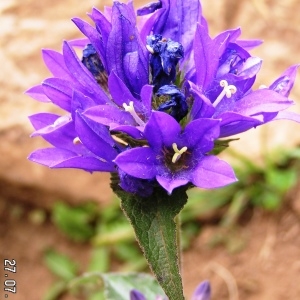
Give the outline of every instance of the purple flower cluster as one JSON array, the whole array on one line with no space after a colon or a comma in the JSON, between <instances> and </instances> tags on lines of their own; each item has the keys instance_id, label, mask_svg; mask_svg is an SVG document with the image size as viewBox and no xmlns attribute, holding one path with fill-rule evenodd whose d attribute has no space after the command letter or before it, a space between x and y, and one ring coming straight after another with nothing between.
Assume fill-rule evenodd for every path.
<instances>
[{"instance_id":1,"label":"purple flower cluster","mask_svg":"<svg viewBox=\"0 0 300 300\"><path fill-rule=\"evenodd\" d=\"M62 116L50 113L41 113L31 116L30 120L36 131L31 136L43 136L53 147L34 151L28 158L33 161L54 168L77 168L92 172L97 171L118 173L121 188L127 192L150 197L155 186L162 186L170 195L174 188L188 184L203 188L217 188L237 181L232 168L226 163L211 154L217 139L237 134L273 120L288 119L300 122L300 116L284 110L294 104L288 97L295 80L298 65L290 67L268 87L264 86L254 91L252 87L262 62L260 58L251 56L249 50L261 43L257 40L239 40L240 29L224 31L214 38L209 37L207 23L202 14L200 0L161 0L138 10L137 15L130 0L127 4L114 2L112 7L106 7L103 13L94 8L89 15L94 25L77 18L72 20L86 38L80 40L65 42L61 53L51 50L43 50L43 58L53 76L28 90L27 94L42 102L51 102L65 111ZM78 56L73 48L79 48L82 54Z\"/></svg>"}]
</instances>

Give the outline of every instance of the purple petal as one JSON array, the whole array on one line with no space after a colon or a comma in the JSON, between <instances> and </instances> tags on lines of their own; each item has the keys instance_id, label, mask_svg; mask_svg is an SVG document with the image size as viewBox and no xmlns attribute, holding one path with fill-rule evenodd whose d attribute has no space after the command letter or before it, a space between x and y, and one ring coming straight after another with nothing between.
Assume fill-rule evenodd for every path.
<instances>
[{"instance_id":1,"label":"purple petal","mask_svg":"<svg viewBox=\"0 0 300 300\"><path fill-rule=\"evenodd\" d=\"M210 284L209 281L203 281L196 289L192 297L192 300L210 300L211 292Z\"/></svg>"},{"instance_id":2,"label":"purple petal","mask_svg":"<svg viewBox=\"0 0 300 300\"><path fill-rule=\"evenodd\" d=\"M227 47L230 42L235 42L237 38L241 35L241 30L240 28L236 28L238 29L228 30L223 32L218 35L213 39L214 45L216 48L218 52L218 55L220 58Z\"/></svg>"},{"instance_id":3,"label":"purple petal","mask_svg":"<svg viewBox=\"0 0 300 300\"><path fill-rule=\"evenodd\" d=\"M143 139L144 137L141 130L140 131L137 127L126 125L116 125L115 127L113 126L110 127L110 130L113 131L119 131L127 134L135 139Z\"/></svg>"},{"instance_id":4,"label":"purple petal","mask_svg":"<svg viewBox=\"0 0 300 300\"><path fill-rule=\"evenodd\" d=\"M237 44L248 51L253 50L251 49L255 48L263 43L263 41L262 40L254 39L252 40L240 40L236 41Z\"/></svg>"},{"instance_id":5,"label":"purple petal","mask_svg":"<svg viewBox=\"0 0 300 300\"><path fill-rule=\"evenodd\" d=\"M59 116L53 114L43 113L30 116L30 120L34 127L37 131L32 134L32 136L40 135L48 142L52 145L59 148L63 148L78 154L86 155L88 151L82 144L74 144L74 139L78 136L75 130L74 123L73 121L70 121L68 116L59 117Z\"/></svg>"},{"instance_id":6,"label":"purple petal","mask_svg":"<svg viewBox=\"0 0 300 300\"><path fill-rule=\"evenodd\" d=\"M141 29L140 30L140 34L141 40L146 46L146 40L148 35L151 35L154 24L156 24L161 17L166 11L166 9L159 9L150 16L144 23Z\"/></svg>"},{"instance_id":7,"label":"purple petal","mask_svg":"<svg viewBox=\"0 0 300 300\"><path fill-rule=\"evenodd\" d=\"M256 57L249 57L245 62L241 70L238 70L238 77L241 79L245 79L250 78L256 75L260 69L262 64L262 60L260 58Z\"/></svg>"},{"instance_id":8,"label":"purple petal","mask_svg":"<svg viewBox=\"0 0 300 300\"><path fill-rule=\"evenodd\" d=\"M49 98L45 95L44 90L42 85L36 85L24 92L27 94L27 95L38 101L47 103L51 102Z\"/></svg>"},{"instance_id":9,"label":"purple petal","mask_svg":"<svg viewBox=\"0 0 300 300\"><path fill-rule=\"evenodd\" d=\"M95 103L100 104L104 104L110 102L107 96L104 91L100 88L98 84L90 72L84 66L81 62L76 55L74 51L67 42L64 42L63 48L63 52L66 66L72 75L74 83L78 82L83 89L87 92L90 98L94 99Z\"/></svg>"},{"instance_id":10,"label":"purple petal","mask_svg":"<svg viewBox=\"0 0 300 300\"><path fill-rule=\"evenodd\" d=\"M130 91L123 81L116 75L114 71L112 71L108 79L108 86L112 97L114 102L121 107L122 107L124 103L129 104L129 101L133 101L135 105L137 103L136 99L135 99Z\"/></svg>"},{"instance_id":11,"label":"purple petal","mask_svg":"<svg viewBox=\"0 0 300 300\"><path fill-rule=\"evenodd\" d=\"M156 176L156 178L158 182L168 193L169 194L171 194L174 189L180 186L187 184L189 181L188 179L184 178L180 178L180 176L173 176L175 175L171 173L167 174L165 172L164 176L159 176L161 175Z\"/></svg>"},{"instance_id":12,"label":"purple petal","mask_svg":"<svg viewBox=\"0 0 300 300\"><path fill-rule=\"evenodd\" d=\"M280 75L281 76L270 85L270 89L275 91L283 96L288 97L293 86L296 78L298 67L299 69L300 64L289 67L285 72L284 72Z\"/></svg>"},{"instance_id":13,"label":"purple petal","mask_svg":"<svg viewBox=\"0 0 300 300\"><path fill-rule=\"evenodd\" d=\"M144 85L141 91L141 100L145 108L145 112L143 113L147 116L145 117L149 117L151 113L152 105L153 87L152 85Z\"/></svg>"},{"instance_id":14,"label":"purple petal","mask_svg":"<svg viewBox=\"0 0 300 300\"><path fill-rule=\"evenodd\" d=\"M200 188L210 189L225 186L234 182L237 181L233 170L230 165L214 156L206 156L201 160L193 171L191 175L191 182L196 186Z\"/></svg>"},{"instance_id":15,"label":"purple petal","mask_svg":"<svg viewBox=\"0 0 300 300\"><path fill-rule=\"evenodd\" d=\"M64 149L52 148L46 148L37 150L30 154L31 155L27 158L32 161L40 164L45 165L51 168L77 168L92 172L93 171L103 171L110 172L114 171L113 163L106 163L99 160L93 157L87 157L79 156L75 153Z\"/></svg>"},{"instance_id":16,"label":"purple petal","mask_svg":"<svg viewBox=\"0 0 300 300\"><path fill-rule=\"evenodd\" d=\"M82 33L86 36L87 36L90 42L94 47L99 55L102 63L103 63L105 69L107 70L105 48L103 44L101 36L97 30L89 24L86 22L78 18L73 18L72 20Z\"/></svg>"},{"instance_id":17,"label":"purple petal","mask_svg":"<svg viewBox=\"0 0 300 300\"><path fill-rule=\"evenodd\" d=\"M69 112L71 111L71 101L73 92L73 88L72 84L68 81L58 78L47 78L42 84L45 95L56 105Z\"/></svg>"},{"instance_id":18,"label":"purple petal","mask_svg":"<svg viewBox=\"0 0 300 300\"><path fill-rule=\"evenodd\" d=\"M157 165L156 155L151 148L147 147L138 147L125 151L118 155L114 161L121 170L130 175L138 178L145 179L152 179L156 176L157 172L156 164Z\"/></svg>"},{"instance_id":19,"label":"purple petal","mask_svg":"<svg viewBox=\"0 0 300 300\"><path fill-rule=\"evenodd\" d=\"M102 12L95 8L93 8L92 13L93 14L89 14L89 15L96 25L96 29L101 33L102 40L105 48L106 48L109 35L110 32L112 27L111 24Z\"/></svg>"},{"instance_id":20,"label":"purple petal","mask_svg":"<svg viewBox=\"0 0 300 300\"><path fill-rule=\"evenodd\" d=\"M219 61L218 54L214 46L214 43L208 34L207 28L202 25L198 24L195 36L194 43L194 52L195 64L197 75L197 84L204 90L212 79L216 71Z\"/></svg>"},{"instance_id":21,"label":"purple petal","mask_svg":"<svg viewBox=\"0 0 300 300\"><path fill-rule=\"evenodd\" d=\"M69 115L64 116L60 116L55 114L47 113L41 113L30 116L29 118L33 126L36 130L31 136L32 137L46 134L51 133L64 126L68 124L72 121Z\"/></svg>"},{"instance_id":22,"label":"purple petal","mask_svg":"<svg viewBox=\"0 0 300 300\"><path fill-rule=\"evenodd\" d=\"M115 127L119 125L135 125L135 121L129 113L119 109L118 107L107 105L99 105L91 108L85 111L83 114L87 117L97 122L111 127Z\"/></svg>"},{"instance_id":23,"label":"purple petal","mask_svg":"<svg viewBox=\"0 0 300 300\"><path fill-rule=\"evenodd\" d=\"M189 81L188 83L190 88L189 90L193 96L193 105L190 113L191 115L191 119L195 119L204 117L210 117L214 114L215 110L215 109L210 101L206 96L202 94L196 85Z\"/></svg>"},{"instance_id":24,"label":"purple petal","mask_svg":"<svg viewBox=\"0 0 300 300\"><path fill-rule=\"evenodd\" d=\"M280 111L274 119L275 120L290 120L300 123L300 115L294 112L284 111Z\"/></svg>"},{"instance_id":25,"label":"purple petal","mask_svg":"<svg viewBox=\"0 0 300 300\"><path fill-rule=\"evenodd\" d=\"M154 34L160 34L165 37L167 37L182 44L187 54L191 51L192 46L192 42L194 38L194 34L196 29L196 25L200 20L202 11L200 1L196 0L187 1L183 0L169 1L171 0L162 0L162 9L165 9L164 13L163 13L154 25L153 30Z\"/></svg>"},{"instance_id":26,"label":"purple petal","mask_svg":"<svg viewBox=\"0 0 300 300\"><path fill-rule=\"evenodd\" d=\"M152 113L150 119L145 127L144 134L148 140L149 144L153 149L154 151L158 151L164 147L162 146L171 147L172 143L176 143L179 135L181 131L181 128L178 122L174 118L169 115L165 113L156 111Z\"/></svg>"},{"instance_id":27,"label":"purple petal","mask_svg":"<svg viewBox=\"0 0 300 300\"><path fill-rule=\"evenodd\" d=\"M117 153L113 146L115 145L115 141L111 137L108 130L105 126L95 122L78 113L77 113L75 121L75 125L76 131L80 140L91 152L100 157L108 161L110 161L114 159Z\"/></svg>"},{"instance_id":28,"label":"purple petal","mask_svg":"<svg viewBox=\"0 0 300 300\"><path fill-rule=\"evenodd\" d=\"M87 157L80 156L72 158L71 158L63 162L59 163L54 166L51 167L54 168L75 168L82 169L89 172L99 171L102 172L115 172L115 165L111 162L110 161L106 162L100 160L94 157Z\"/></svg>"},{"instance_id":29,"label":"purple petal","mask_svg":"<svg viewBox=\"0 0 300 300\"><path fill-rule=\"evenodd\" d=\"M145 47L141 41L136 26L133 14L132 7L123 3L114 2L112 13L112 29L109 36L106 53L109 71L115 70L116 74L132 91L136 98L139 94L142 86L148 83L148 54Z\"/></svg>"},{"instance_id":30,"label":"purple petal","mask_svg":"<svg viewBox=\"0 0 300 300\"><path fill-rule=\"evenodd\" d=\"M213 141L219 137L220 131L220 120L217 120L201 118L188 123L182 135L186 142L185 146L190 149L194 152L201 152L202 154L208 152L212 149L214 145Z\"/></svg>"},{"instance_id":31,"label":"purple petal","mask_svg":"<svg viewBox=\"0 0 300 300\"><path fill-rule=\"evenodd\" d=\"M80 48L82 51L83 49L84 48L85 48L88 43L90 43L89 39L87 38L83 38L79 39L69 40L68 42L70 46Z\"/></svg>"},{"instance_id":32,"label":"purple petal","mask_svg":"<svg viewBox=\"0 0 300 300\"><path fill-rule=\"evenodd\" d=\"M246 116L251 116L265 112L277 112L285 109L289 107L293 104L293 101L289 100L285 97L271 90L267 89L259 89L247 95L238 101L236 103L233 111Z\"/></svg>"},{"instance_id":33,"label":"purple petal","mask_svg":"<svg viewBox=\"0 0 300 300\"><path fill-rule=\"evenodd\" d=\"M142 7L137 10L137 16L143 16L154 12L162 7L162 4L160 0L156 2L152 2Z\"/></svg>"},{"instance_id":34,"label":"purple petal","mask_svg":"<svg viewBox=\"0 0 300 300\"><path fill-rule=\"evenodd\" d=\"M237 134L246 131L259 125L262 124L262 121L252 117L247 117L236 113L230 112L226 112L220 115L221 120L220 129L220 137L225 137Z\"/></svg>"},{"instance_id":35,"label":"purple petal","mask_svg":"<svg viewBox=\"0 0 300 300\"><path fill-rule=\"evenodd\" d=\"M67 80L72 80L72 77L71 77L67 68L65 64L64 58L62 54L53 50L44 49L42 52L43 59L46 65L53 75L55 77L61 78Z\"/></svg>"},{"instance_id":36,"label":"purple petal","mask_svg":"<svg viewBox=\"0 0 300 300\"><path fill-rule=\"evenodd\" d=\"M95 103L94 103L93 99L92 99L79 91L75 90L73 91L72 102L72 115L73 119L75 119L74 115L76 111L80 111L81 112L86 110L92 107L95 107Z\"/></svg>"}]
</instances>

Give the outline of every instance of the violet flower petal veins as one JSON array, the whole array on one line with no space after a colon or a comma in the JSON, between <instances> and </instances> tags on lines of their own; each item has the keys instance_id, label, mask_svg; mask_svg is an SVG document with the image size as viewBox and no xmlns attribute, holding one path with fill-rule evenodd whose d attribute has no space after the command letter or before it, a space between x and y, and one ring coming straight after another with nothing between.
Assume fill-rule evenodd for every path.
<instances>
[{"instance_id":1,"label":"violet flower petal veins","mask_svg":"<svg viewBox=\"0 0 300 300\"><path fill-rule=\"evenodd\" d=\"M112 29L109 35L106 52L106 59L108 63L109 72L114 70L116 74L133 92L134 96L138 96L143 86L148 83L148 56L147 51L140 39L133 14L134 12L130 6L123 3L115 2L112 9ZM126 77L126 75L131 74L130 77ZM129 62L126 65L125 61Z\"/></svg>"},{"instance_id":2,"label":"violet flower petal veins","mask_svg":"<svg viewBox=\"0 0 300 300\"><path fill-rule=\"evenodd\" d=\"M25 91L25 95L26 94L34 99L38 101L48 103L52 101L45 95L43 87L40 83L39 85L34 86Z\"/></svg>"},{"instance_id":3,"label":"violet flower petal veins","mask_svg":"<svg viewBox=\"0 0 300 300\"><path fill-rule=\"evenodd\" d=\"M156 177L157 171L157 163L156 154L151 148L147 147L138 147L125 151L118 155L114 161L118 167L128 174L137 178L146 179L152 179Z\"/></svg>"},{"instance_id":4,"label":"violet flower petal veins","mask_svg":"<svg viewBox=\"0 0 300 300\"><path fill-rule=\"evenodd\" d=\"M88 157L82 156L68 150L57 148L45 148L34 151L28 158L28 159L34 162L47 166L51 168L75 168L82 169L89 172L99 171L102 172L112 172L115 170L114 165L110 162L103 162L98 159L94 157Z\"/></svg>"},{"instance_id":5,"label":"violet flower petal veins","mask_svg":"<svg viewBox=\"0 0 300 300\"><path fill-rule=\"evenodd\" d=\"M67 80L72 80L72 77L71 77L67 68L65 64L64 58L62 54L53 50L47 49L42 49L42 54L44 62L50 71L53 75L55 77Z\"/></svg>"},{"instance_id":6,"label":"violet flower petal veins","mask_svg":"<svg viewBox=\"0 0 300 300\"><path fill-rule=\"evenodd\" d=\"M173 143L178 141L178 138L181 131L181 128L178 122L173 118L167 114L162 112L153 112L146 126L144 131L144 135L147 139L149 143L150 147L154 149L154 151L160 151L164 146L171 147Z\"/></svg>"},{"instance_id":7,"label":"violet flower petal veins","mask_svg":"<svg viewBox=\"0 0 300 300\"><path fill-rule=\"evenodd\" d=\"M215 74L219 61L218 53L215 50L214 43L208 34L208 29L203 25L198 24L197 27L194 39L194 54L196 73L197 80L196 83L199 86L204 90L212 79Z\"/></svg>"},{"instance_id":8,"label":"violet flower petal veins","mask_svg":"<svg viewBox=\"0 0 300 300\"><path fill-rule=\"evenodd\" d=\"M63 79L57 78L47 78L42 84L44 94L50 99L52 103L53 103L59 107L69 112L71 112L71 105L73 89L73 86L71 82Z\"/></svg>"},{"instance_id":9,"label":"violet flower petal veins","mask_svg":"<svg viewBox=\"0 0 300 300\"><path fill-rule=\"evenodd\" d=\"M196 186L201 188L210 189L222 187L237 181L237 179L231 166L227 163L221 160L214 156L206 156L201 159L191 174L191 182Z\"/></svg>"}]
</instances>

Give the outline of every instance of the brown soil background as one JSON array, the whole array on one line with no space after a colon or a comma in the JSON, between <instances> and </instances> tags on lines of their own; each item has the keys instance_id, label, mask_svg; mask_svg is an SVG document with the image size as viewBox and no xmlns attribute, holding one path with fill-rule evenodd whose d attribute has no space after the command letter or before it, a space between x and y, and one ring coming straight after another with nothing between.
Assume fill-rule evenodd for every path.
<instances>
[{"instance_id":1,"label":"brown soil background","mask_svg":"<svg viewBox=\"0 0 300 300\"><path fill-rule=\"evenodd\" d=\"M112 1L90 0L45 0L41 1L27 0L0 0L0 63L0 138L0 259L16 259L18 271L14 278L17 282L17 295L10 295L8 299L21 300L40 300L49 286L55 279L42 263L42 252L49 246L53 246L81 262L83 266L87 263L89 255L89 245L80 245L68 242L49 221L39 225L32 221L32 212L39 208L49 210L53 202L60 198L74 204L89 198L104 204L113 196L108 185L108 176L104 174L89 174L76 170L51 170L28 162L25 157L33 150L46 144L38 139L29 139L30 126L26 116L42 111L54 111L52 106L35 102L23 94L24 90L50 76L43 64L40 52L40 48L53 48L59 50L63 40L81 37L70 18L76 16L88 19L85 14L94 6L101 8ZM245 242L245 247L237 253L233 254L224 247L208 248L208 242L219 230L218 226L207 225L201 235L195 239L190 249L183 254L183 276L187 299L191 296L193 290L200 281L207 279L211 280L213 291L213 299L248 300L300 300L300 188L295 188L288 196L282 211L272 214L255 211L250 217L235 233L238 240ZM243 29L243 38L259 38L264 40L264 44L253 52L264 59L262 70L258 78L258 84L269 84L284 70L291 65L300 62L300 22L299 18L300 4L298 0L281 1L277 0L203 0L203 7L213 35L222 30L239 26ZM259 162L262 161L261 150L266 151L278 146L291 147L300 142L299 125L283 121L246 133L233 147ZM300 82L299 77L291 97L298 103L294 110L299 112L300 96ZM0 297L4 297L2 284L4 280L3 270L0 265ZM137 7L142 1L135 1Z\"/></svg>"}]
</instances>

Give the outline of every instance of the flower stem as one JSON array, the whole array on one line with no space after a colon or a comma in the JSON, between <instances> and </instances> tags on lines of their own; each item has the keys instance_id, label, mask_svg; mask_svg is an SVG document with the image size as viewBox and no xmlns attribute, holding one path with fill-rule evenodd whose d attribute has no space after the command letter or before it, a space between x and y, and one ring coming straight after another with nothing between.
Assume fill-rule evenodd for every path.
<instances>
[{"instance_id":1,"label":"flower stem","mask_svg":"<svg viewBox=\"0 0 300 300\"><path fill-rule=\"evenodd\" d=\"M175 218L176 230L176 234L177 252L179 268L180 273L182 268L181 261L182 263L181 256L182 253L181 248L181 221L180 212Z\"/></svg>"}]
</instances>

